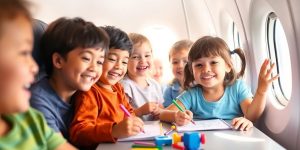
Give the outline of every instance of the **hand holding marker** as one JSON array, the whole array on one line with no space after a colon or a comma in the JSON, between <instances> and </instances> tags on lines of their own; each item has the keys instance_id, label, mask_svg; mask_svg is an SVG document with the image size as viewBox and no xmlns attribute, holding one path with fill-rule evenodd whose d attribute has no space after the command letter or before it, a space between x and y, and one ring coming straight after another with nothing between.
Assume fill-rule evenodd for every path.
<instances>
[{"instance_id":1,"label":"hand holding marker","mask_svg":"<svg viewBox=\"0 0 300 150\"><path fill-rule=\"evenodd\" d=\"M176 101L174 98L172 101L174 105L175 103L175 107L176 105L177 107L181 112L185 112L184 111ZM196 125L194 121L192 119L191 122L195 125Z\"/></svg>"},{"instance_id":2,"label":"hand holding marker","mask_svg":"<svg viewBox=\"0 0 300 150\"><path fill-rule=\"evenodd\" d=\"M123 104L120 104L120 107L124 113L125 113L127 117L131 117L131 115L128 111ZM142 128L142 132L145 133L145 132Z\"/></svg>"}]
</instances>

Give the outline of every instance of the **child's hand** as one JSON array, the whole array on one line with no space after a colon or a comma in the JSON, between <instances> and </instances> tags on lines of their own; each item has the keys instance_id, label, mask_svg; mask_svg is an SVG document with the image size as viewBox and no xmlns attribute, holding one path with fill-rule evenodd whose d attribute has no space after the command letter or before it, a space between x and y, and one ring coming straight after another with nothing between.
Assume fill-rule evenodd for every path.
<instances>
[{"instance_id":1,"label":"child's hand","mask_svg":"<svg viewBox=\"0 0 300 150\"><path fill-rule=\"evenodd\" d=\"M144 130L144 124L142 120L138 117L132 116L133 117L126 118L118 124L114 125L112 129L112 136L115 138L120 138L127 137L131 136L136 135L142 131Z\"/></svg>"},{"instance_id":2,"label":"child's hand","mask_svg":"<svg viewBox=\"0 0 300 150\"><path fill-rule=\"evenodd\" d=\"M185 112L178 111L176 112L175 117L175 123L180 126L190 123L193 117L193 113L191 111L187 110L183 111Z\"/></svg>"},{"instance_id":3,"label":"child's hand","mask_svg":"<svg viewBox=\"0 0 300 150\"><path fill-rule=\"evenodd\" d=\"M139 108L141 112L142 115L150 114L150 113L155 116L158 115L159 115L160 111L160 108L158 103L154 102L149 102L147 103L146 103L142 106Z\"/></svg>"},{"instance_id":4,"label":"child's hand","mask_svg":"<svg viewBox=\"0 0 300 150\"><path fill-rule=\"evenodd\" d=\"M253 123L249 120L243 117L237 117L239 118L234 118L232 121L232 125L234 128L234 129L242 131L246 131L253 127Z\"/></svg>"},{"instance_id":5,"label":"child's hand","mask_svg":"<svg viewBox=\"0 0 300 150\"><path fill-rule=\"evenodd\" d=\"M271 75L273 68L274 70L275 65L276 64L272 63L270 69L267 69L270 67L268 67L270 63L270 60L268 59L266 59L262 65L260 71L259 75L258 84L257 93L260 94L265 94L273 81L278 79L279 75L277 75L273 77Z\"/></svg>"}]
</instances>

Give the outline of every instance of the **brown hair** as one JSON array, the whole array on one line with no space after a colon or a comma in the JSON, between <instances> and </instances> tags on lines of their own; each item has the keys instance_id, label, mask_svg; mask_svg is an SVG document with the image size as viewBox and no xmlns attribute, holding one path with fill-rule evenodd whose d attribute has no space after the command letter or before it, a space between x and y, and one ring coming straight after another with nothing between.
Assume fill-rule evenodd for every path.
<instances>
[{"instance_id":1,"label":"brown hair","mask_svg":"<svg viewBox=\"0 0 300 150\"><path fill-rule=\"evenodd\" d=\"M144 43L148 43L151 49L152 52L152 49L151 44L149 40L146 36L145 36L141 34L135 33L129 33L129 35L128 35L133 44L134 45L139 46L143 44Z\"/></svg>"},{"instance_id":2,"label":"brown hair","mask_svg":"<svg viewBox=\"0 0 300 150\"><path fill-rule=\"evenodd\" d=\"M246 66L246 62L244 52L240 49L239 48L232 51L229 49L225 41L219 37L205 36L196 41L191 48L188 57L188 63L185 67L184 72L185 77L184 82L184 89L190 88L195 79L194 78L192 72L193 72L192 67L192 62L193 62L198 59L204 57L214 56L218 56L222 57L227 65L231 68L230 72L225 74L224 83L224 85L230 85L234 83L236 79L240 77L244 74ZM236 73L231 60L231 54L235 54L234 53L238 54L241 60L242 66L240 73Z\"/></svg>"},{"instance_id":3,"label":"brown hair","mask_svg":"<svg viewBox=\"0 0 300 150\"><path fill-rule=\"evenodd\" d=\"M2 31L2 26L5 21L12 20L19 16L23 16L31 22L31 17L30 13L27 8L29 5L30 4L26 1L22 0L0 0L0 37L1 35Z\"/></svg>"},{"instance_id":4,"label":"brown hair","mask_svg":"<svg viewBox=\"0 0 300 150\"><path fill-rule=\"evenodd\" d=\"M185 50L189 51L193 43L191 40L181 40L176 42L172 45L172 46L169 53L169 60L171 59L171 55L176 52L183 50Z\"/></svg>"}]
</instances>

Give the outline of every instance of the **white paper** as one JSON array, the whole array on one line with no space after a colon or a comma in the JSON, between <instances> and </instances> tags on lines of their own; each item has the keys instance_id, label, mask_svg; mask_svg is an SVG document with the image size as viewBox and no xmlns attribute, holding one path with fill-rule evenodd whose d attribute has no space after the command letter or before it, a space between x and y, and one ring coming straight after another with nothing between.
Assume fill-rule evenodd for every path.
<instances>
[{"instance_id":1,"label":"white paper","mask_svg":"<svg viewBox=\"0 0 300 150\"><path fill-rule=\"evenodd\" d=\"M213 119L211 120L204 120L194 121L196 125L195 125L192 123L186 124L188 125L180 126L176 126L176 130L179 132L193 131L208 130L219 130L232 129L230 125L223 120L219 119Z\"/></svg>"},{"instance_id":2,"label":"white paper","mask_svg":"<svg viewBox=\"0 0 300 150\"><path fill-rule=\"evenodd\" d=\"M126 141L143 140L152 140L155 138L153 137L160 136L162 131L162 135L164 132L164 130L161 131L159 122L157 121L151 122L150 120L150 122L144 125L144 129L145 133L142 132L137 135L125 138L118 139L118 141Z\"/></svg>"}]
</instances>

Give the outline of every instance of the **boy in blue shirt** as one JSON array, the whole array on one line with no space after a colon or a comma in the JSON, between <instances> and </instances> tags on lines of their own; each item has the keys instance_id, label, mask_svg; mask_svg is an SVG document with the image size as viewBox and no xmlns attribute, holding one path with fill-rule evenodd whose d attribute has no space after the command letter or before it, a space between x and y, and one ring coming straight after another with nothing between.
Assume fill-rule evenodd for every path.
<instances>
[{"instance_id":1,"label":"boy in blue shirt","mask_svg":"<svg viewBox=\"0 0 300 150\"><path fill-rule=\"evenodd\" d=\"M31 106L42 112L46 118L48 125L57 132L61 132L65 138L69 139L68 128L73 118L72 97L77 90L84 91L88 91L95 82L100 78L102 71L102 66L104 59L105 52L108 48L109 39L105 31L97 27L90 22L87 22L80 18L66 19L68 18L60 18L50 24L41 39L41 52L45 65L47 76L42 79L32 86Z\"/></svg>"}]
</instances>

